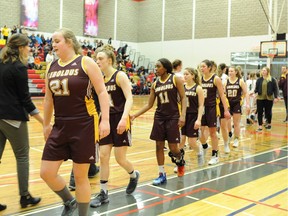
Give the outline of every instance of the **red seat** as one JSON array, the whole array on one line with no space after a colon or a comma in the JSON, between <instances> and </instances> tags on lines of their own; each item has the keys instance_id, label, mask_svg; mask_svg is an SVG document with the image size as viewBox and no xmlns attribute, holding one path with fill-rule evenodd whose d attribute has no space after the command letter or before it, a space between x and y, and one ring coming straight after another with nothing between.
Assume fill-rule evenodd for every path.
<instances>
[{"instance_id":1,"label":"red seat","mask_svg":"<svg viewBox=\"0 0 288 216\"><path fill-rule=\"evenodd\" d=\"M45 82L45 80L43 79L33 79L32 82L34 84L42 84L40 83L44 84Z\"/></svg>"},{"instance_id":2,"label":"red seat","mask_svg":"<svg viewBox=\"0 0 288 216\"><path fill-rule=\"evenodd\" d=\"M28 74L28 78L31 79L40 79L40 75L38 74Z\"/></svg>"},{"instance_id":3,"label":"red seat","mask_svg":"<svg viewBox=\"0 0 288 216\"><path fill-rule=\"evenodd\" d=\"M29 69L27 70L28 74L35 74L35 70L33 69Z\"/></svg>"},{"instance_id":4,"label":"red seat","mask_svg":"<svg viewBox=\"0 0 288 216\"><path fill-rule=\"evenodd\" d=\"M45 83L40 83L42 84L37 84L37 88L41 89L45 87Z\"/></svg>"}]
</instances>

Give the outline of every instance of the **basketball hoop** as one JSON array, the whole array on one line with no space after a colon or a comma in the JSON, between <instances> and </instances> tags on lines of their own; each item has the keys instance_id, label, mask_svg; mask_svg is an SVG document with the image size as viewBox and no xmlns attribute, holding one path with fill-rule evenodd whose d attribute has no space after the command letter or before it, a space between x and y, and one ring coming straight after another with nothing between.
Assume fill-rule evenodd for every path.
<instances>
[{"instance_id":1,"label":"basketball hoop","mask_svg":"<svg viewBox=\"0 0 288 216\"><path fill-rule=\"evenodd\" d=\"M274 58L276 54L270 53L268 55L268 59L269 57L272 61L273 59Z\"/></svg>"}]
</instances>

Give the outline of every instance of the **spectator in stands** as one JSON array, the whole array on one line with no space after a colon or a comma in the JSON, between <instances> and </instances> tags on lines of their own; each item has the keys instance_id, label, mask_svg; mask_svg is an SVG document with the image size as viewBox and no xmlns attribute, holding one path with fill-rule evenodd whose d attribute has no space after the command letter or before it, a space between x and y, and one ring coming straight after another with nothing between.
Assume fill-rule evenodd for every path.
<instances>
[{"instance_id":1,"label":"spectator in stands","mask_svg":"<svg viewBox=\"0 0 288 216\"><path fill-rule=\"evenodd\" d=\"M49 50L48 54L46 55L46 59L45 60L47 64L53 61L54 60L54 56L53 55L52 50Z\"/></svg>"},{"instance_id":2,"label":"spectator in stands","mask_svg":"<svg viewBox=\"0 0 288 216\"><path fill-rule=\"evenodd\" d=\"M13 34L17 33L17 29L16 25L14 25L11 31L11 34Z\"/></svg>"},{"instance_id":3,"label":"spectator in stands","mask_svg":"<svg viewBox=\"0 0 288 216\"><path fill-rule=\"evenodd\" d=\"M111 45L112 41L112 37L109 38L107 43Z\"/></svg>"},{"instance_id":4,"label":"spectator in stands","mask_svg":"<svg viewBox=\"0 0 288 216\"><path fill-rule=\"evenodd\" d=\"M26 66L30 49L29 45L29 39L26 35L20 34L13 34L8 41L6 46L2 49L0 57L0 118L0 160L5 147L6 141L8 139L12 147L16 160L17 166L18 184L20 197L20 204L22 208L26 208L29 205L33 205L38 204L41 200L41 198L31 196L28 189L29 169L29 145L27 121L29 121L29 114L35 118L39 122L43 125L43 120L39 113L39 111L32 102L29 91L27 67ZM1 210L5 209L3 206Z\"/></svg>"},{"instance_id":5,"label":"spectator in stands","mask_svg":"<svg viewBox=\"0 0 288 216\"><path fill-rule=\"evenodd\" d=\"M41 63L41 59L39 55L37 54L39 53L37 53L34 58L34 69L39 70L41 70L42 66Z\"/></svg>"},{"instance_id":6,"label":"spectator in stands","mask_svg":"<svg viewBox=\"0 0 288 216\"><path fill-rule=\"evenodd\" d=\"M33 54L30 50L28 58L28 69L34 69L34 64L35 66L34 62L34 59Z\"/></svg>"},{"instance_id":7,"label":"spectator in stands","mask_svg":"<svg viewBox=\"0 0 288 216\"><path fill-rule=\"evenodd\" d=\"M10 30L5 24L1 31L3 36L3 39L7 41L6 42L7 44L9 34L10 32Z\"/></svg>"},{"instance_id":8,"label":"spectator in stands","mask_svg":"<svg viewBox=\"0 0 288 216\"><path fill-rule=\"evenodd\" d=\"M283 94L284 101L286 109L286 117L284 121L285 122L287 123L288 121L288 104L287 106L288 100L288 94L287 90L288 91L287 87L288 77L288 73L287 66L282 66L281 70L282 72L279 82L279 88L282 90Z\"/></svg>"}]
</instances>

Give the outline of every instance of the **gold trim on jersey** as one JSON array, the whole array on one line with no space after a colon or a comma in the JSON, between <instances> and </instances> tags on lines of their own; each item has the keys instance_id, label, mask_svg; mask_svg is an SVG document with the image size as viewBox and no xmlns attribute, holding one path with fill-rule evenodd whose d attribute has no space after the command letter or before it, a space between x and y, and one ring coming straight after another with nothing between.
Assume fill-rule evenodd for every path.
<instances>
[{"instance_id":1,"label":"gold trim on jersey","mask_svg":"<svg viewBox=\"0 0 288 216\"><path fill-rule=\"evenodd\" d=\"M58 59L57 61L59 66L64 67L71 63L73 61L81 55L77 54L72 58L72 59L67 62L65 62L65 63L60 60L62 59Z\"/></svg>"},{"instance_id":2,"label":"gold trim on jersey","mask_svg":"<svg viewBox=\"0 0 288 216\"><path fill-rule=\"evenodd\" d=\"M126 131L132 130L131 129L131 120L129 116L128 116L126 124Z\"/></svg>"},{"instance_id":3,"label":"gold trim on jersey","mask_svg":"<svg viewBox=\"0 0 288 216\"><path fill-rule=\"evenodd\" d=\"M215 77L213 72L210 77L206 80L204 76L202 76L204 81L206 82L210 80L212 77L213 76L214 76L213 83L216 84L214 83Z\"/></svg>"},{"instance_id":4,"label":"gold trim on jersey","mask_svg":"<svg viewBox=\"0 0 288 216\"><path fill-rule=\"evenodd\" d=\"M98 141L99 141L99 118L98 114L96 110L96 106L95 105L94 100L91 96L89 99L86 95L85 98L85 102L87 111L89 115L94 117L94 130L95 138L95 142Z\"/></svg>"},{"instance_id":5,"label":"gold trim on jersey","mask_svg":"<svg viewBox=\"0 0 288 216\"><path fill-rule=\"evenodd\" d=\"M84 55L83 58L81 60L81 67L85 73L86 75L87 73L87 68L85 62L84 58L85 60L86 58Z\"/></svg>"},{"instance_id":6,"label":"gold trim on jersey","mask_svg":"<svg viewBox=\"0 0 288 216\"><path fill-rule=\"evenodd\" d=\"M164 84L170 77L172 74L168 74L168 76L163 82L159 76L159 79L158 79L160 83ZM174 80L173 81L174 83Z\"/></svg>"}]
</instances>

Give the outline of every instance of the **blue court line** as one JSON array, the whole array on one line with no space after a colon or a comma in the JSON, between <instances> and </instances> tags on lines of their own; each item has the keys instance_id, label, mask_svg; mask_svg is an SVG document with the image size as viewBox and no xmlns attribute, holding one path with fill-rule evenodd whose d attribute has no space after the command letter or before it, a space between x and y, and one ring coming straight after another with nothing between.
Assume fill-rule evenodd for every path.
<instances>
[{"instance_id":1,"label":"blue court line","mask_svg":"<svg viewBox=\"0 0 288 216\"><path fill-rule=\"evenodd\" d=\"M233 216L250 208L257 205L258 204L254 203L252 204L251 204L238 210L227 215L228 216ZM267 197L260 200L259 202L263 202L276 196L287 191L288 191L288 188L286 188L273 194Z\"/></svg>"}]
</instances>

